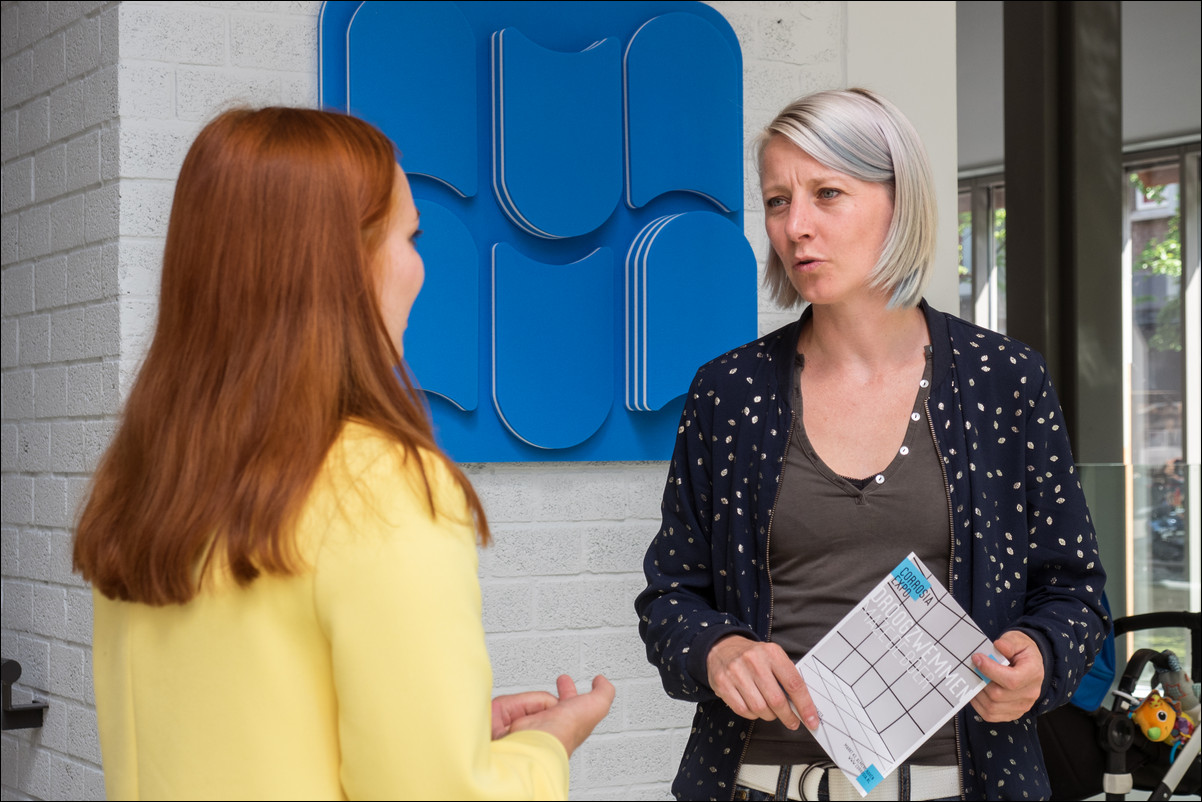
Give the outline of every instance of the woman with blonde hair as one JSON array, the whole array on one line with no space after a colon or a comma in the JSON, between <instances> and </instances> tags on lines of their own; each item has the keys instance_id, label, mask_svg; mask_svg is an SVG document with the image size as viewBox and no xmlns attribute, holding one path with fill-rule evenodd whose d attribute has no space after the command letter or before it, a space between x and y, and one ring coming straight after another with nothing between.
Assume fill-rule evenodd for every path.
<instances>
[{"instance_id":1,"label":"woman with blonde hair","mask_svg":"<svg viewBox=\"0 0 1202 802\"><path fill-rule=\"evenodd\" d=\"M702 365L686 398L662 505L663 522L644 559L647 586L636 601L642 639L669 695L697 703L697 713L673 789L679 799L860 799L862 795L830 761L812 731L826 727L795 664L910 552L915 553L989 637L1008 666L973 654L973 667L991 682L953 720L937 730L867 796L872 800L1037 799L1051 794L1034 719L1068 700L1104 643L1111 624L1102 603L1105 573L1059 405L1042 357L1023 344L934 309L922 298L935 254L935 191L924 148L913 126L890 101L865 89L817 91L786 106L759 137L758 163L770 253L765 282L782 308L808 304L793 323ZM862 687L884 688L883 675L865 671Z\"/></svg>"},{"instance_id":2,"label":"woman with blonde hair","mask_svg":"<svg viewBox=\"0 0 1202 802\"><path fill-rule=\"evenodd\" d=\"M152 344L126 404L119 428L97 471L75 535L74 566L94 588L93 670L106 787L110 798L567 798L569 757L610 709L614 688L601 676L584 695L563 675L556 696L538 691L490 699L492 680L482 624L476 546L490 541L484 511L467 478L435 445L428 418L402 362L402 334L424 273L417 250L418 212L391 142L371 125L348 116L306 109L269 108L224 112L202 130L185 159L176 188L164 256L159 319Z\"/></svg>"}]
</instances>

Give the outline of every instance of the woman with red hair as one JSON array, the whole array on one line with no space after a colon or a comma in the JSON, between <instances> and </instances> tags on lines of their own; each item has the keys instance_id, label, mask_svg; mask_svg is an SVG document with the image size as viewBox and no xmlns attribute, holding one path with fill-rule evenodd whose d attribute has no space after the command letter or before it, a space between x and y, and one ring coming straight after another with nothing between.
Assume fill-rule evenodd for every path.
<instances>
[{"instance_id":1,"label":"woman with red hair","mask_svg":"<svg viewBox=\"0 0 1202 802\"><path fill-rule=\"evenodd\" d=\"M156 333L111 445L98 468L75 535L74 566L94 588L93 671L107 792L110 798L567 798L569 757L608 711L615 691L602 676L583 695L562 675L555 694L533 692L489 699L492 681L481 619L476 546L490 541L484 511L466 476L435 446L428 417L402 363L402 333L424 274L417 250L418 212L391 142L373 126L348 116L304 109L272 108L226 112L207 125L188 152L177 183L165 250Z\"/></svg>"}]
</instances>

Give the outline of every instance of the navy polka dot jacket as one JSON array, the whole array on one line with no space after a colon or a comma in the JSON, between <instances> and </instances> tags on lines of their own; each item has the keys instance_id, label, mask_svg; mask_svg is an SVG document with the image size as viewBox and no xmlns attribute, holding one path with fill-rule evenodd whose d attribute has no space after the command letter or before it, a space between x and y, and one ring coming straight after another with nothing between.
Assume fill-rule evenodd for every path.
<instances>
[{"instance_id":1,"label":"navy polka dot jacket","mask_svg":"<svg viewBox=\"0 0 1202 802\"><path fill-rule=\"evenodd\" d=\"M932 390L926 413L947 475L952 594L991 639L1016 628L1033 637L1044 657L1045 677L1041 697L1029 714L1009 724L986 723L967 705L956 718L963 793L968 799L1039 799L1051 796L1035 726L1035 716L1067 702L1111 629L1101 600L1105 576L1060 408L1041 356L1021 343L923 305L934 351ZM672 792L680 799L730 799L752 722L735 715L707 686L706 655L717 639L735 632L763 640L768 632L772 593L766 570L767 532L782 473L785 448L792 424L791 394L795 347L803 319L713 360L698 369L685 404L662 504L662 525L644 560L648 586L635 600L643 641L670 697L697 702L697 711Z\"/></svg>"}]
</instances>

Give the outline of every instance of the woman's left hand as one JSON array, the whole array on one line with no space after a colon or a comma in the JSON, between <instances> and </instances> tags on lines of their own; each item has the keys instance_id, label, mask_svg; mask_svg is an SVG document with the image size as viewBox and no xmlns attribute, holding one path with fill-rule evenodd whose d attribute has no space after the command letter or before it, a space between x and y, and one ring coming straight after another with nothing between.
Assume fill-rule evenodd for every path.
<instances>
[{"instance_id":1,"label":"woman's left hand","mask_svg":"<svg viewBox=\"0 0 1202 802\"><path fill-rule=\"evenodd\" d=\"M1044 677L1043 658L1037 645L1027 634L1012 630L1004 633L993 644L998 651L1010 661L1010 666L1005 666L981 653L973 655L973 662L978 671L991 681L971 701L972 706L987 722L1012 722L1029 711L1039 697Z\"/></svg>"},{"instance_id":2,"label":"woman's left hand","mask_svg":"<svg viewBox=\"0 0 1202 802\"><path fill-rule=\"evenodd\" d=\"M496 740L510 734L512 722L527 716L540 712L556 705L559 700L552 694L540 691L531 691L522 693L496 696L492 701L492 740Z\"/></svg>"}]
</instances>

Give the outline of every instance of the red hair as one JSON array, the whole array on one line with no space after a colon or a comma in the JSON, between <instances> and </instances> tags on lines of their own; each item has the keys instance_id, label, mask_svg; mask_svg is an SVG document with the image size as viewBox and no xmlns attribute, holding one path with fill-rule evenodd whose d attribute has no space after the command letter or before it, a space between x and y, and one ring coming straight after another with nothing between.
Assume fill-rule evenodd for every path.
<instances>
[{"instance_id":1,"label":"red hair","mask_svg":"<svg viewBox=\"0 0 1202 802\"><path fill-rule=\"evenodd\" d=\"M373 257L391 209L397 157L392 143L373 126L350 116L307 109L270 108L224 112L201 131L184 161L176 187L166 243L157 326L147 357L126 403L120 427L97 470L76 531L73 566L106 597L158 605L186 602L197 593L197 566L202 577L217 550L223 550L236 582L246 586L262 572L290 574L301 570L290 528L345 420L358 419L398 442L410 454L422 448L440 456L426 412L388 335L375 292ZM474 515L482 544L490 535L479 500L462 472L444 456ZM432 516L434 503L421 458L412 460L422 471Z\"/></svg>"}]
</instances>

